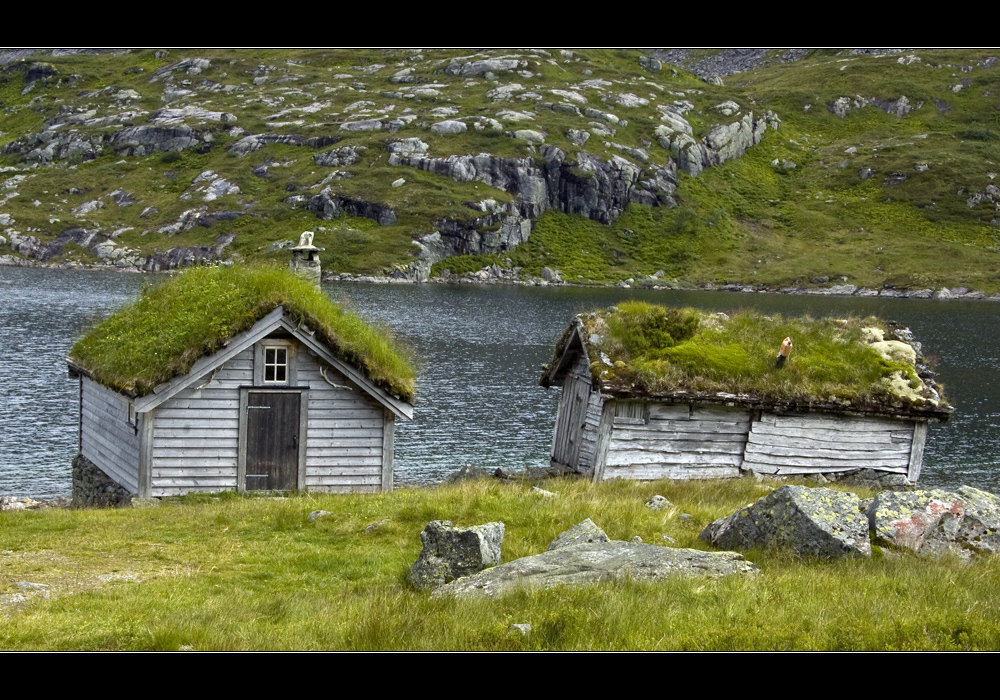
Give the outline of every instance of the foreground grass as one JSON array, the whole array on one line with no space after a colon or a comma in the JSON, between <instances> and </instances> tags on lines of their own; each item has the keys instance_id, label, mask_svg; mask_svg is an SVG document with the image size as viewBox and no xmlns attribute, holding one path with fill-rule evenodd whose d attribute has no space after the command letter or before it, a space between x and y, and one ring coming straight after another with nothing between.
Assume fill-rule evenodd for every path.
<instances>
[{"instance_id":1,"label":"foreground grass","mask_svg":"<svg viewBox=\"0 0 1000 700\"><path fill-rule=\"evenodd\" d=\"M0 518L0 649L465 649L488 650L606 649L995 649L1000 647L1000 559L988 559L967 566L957 562L882 558L862 561L814 562L771 551L747 554L762 570L757 579L679 579L656 585L624 581L575 589L519 592L497 601L435 600L408 587L404 574L419 552L419 532L429 519L450 519L460 526L501 519L506 525L504 560L541 552L559 532L590 516L617 540L640 536L645 541L703 548L696 535L706 523L764 494L767 488L743 480L726 482L592 484L562 480L544 485L558 496L544 499L523 485L486 482L433 489L406 489L379 496L298 495L285 499L257 499L227 495L168 502L157 508L120 510L5 512ZM676 510L650 511L642 503L657 492L677 504ZM48 600L17 584L24 581L50 585ZM530 635L508 631L513 623L530 623ZM305 516L318 508L332 513L311 523Z\"/></svg>"}]
</instances>

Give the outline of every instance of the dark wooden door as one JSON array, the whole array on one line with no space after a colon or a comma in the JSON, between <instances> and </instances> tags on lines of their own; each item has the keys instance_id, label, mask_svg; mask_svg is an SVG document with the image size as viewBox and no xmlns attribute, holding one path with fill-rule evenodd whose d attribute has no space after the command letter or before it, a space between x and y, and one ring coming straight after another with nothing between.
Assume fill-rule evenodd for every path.
<instances>
[{"instance_id":1,"label":"dark wooden door","mask_svg":"<svg viewBox=\"0 0 1000 700\"><path fill-rule=\"evenodd\" d=\"M299 456L299 423L300 397L299 393L279 392L269 393L253 392L248 395L247 412L247 441L246 478L245 489L250 490L292 490L296 488Z\"/></svg>"}]
</instances>

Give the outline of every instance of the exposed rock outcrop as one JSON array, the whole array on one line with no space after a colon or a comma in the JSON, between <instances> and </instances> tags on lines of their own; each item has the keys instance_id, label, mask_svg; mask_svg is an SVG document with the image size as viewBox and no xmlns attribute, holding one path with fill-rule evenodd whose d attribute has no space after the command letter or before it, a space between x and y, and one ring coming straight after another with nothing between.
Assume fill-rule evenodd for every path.
<instances>
[{"instance_id":1,"label":"exposed rock outcrop","mask_svg":"<svg viewBox=\"0 0 1000 700\"><path fill-rule=\"evenodd\" d=\"M109 145L124 155L140 157L159 152L178 151L199 146L202 142L200 132L186 125L163 126L155 126L146 125L126 128L115 132L106 139Z\"/></svg>"},{"instance_id":2,"label":"exposed rock outcrop","mask_svg":"<svg viewBox=\"0 0 1000 700\"><path fill-rule=\"evenodd\" d=\"M676 576L704 576L715 578L736 574L755 575L758 568L738 554L730 552L711 553L690 549L672 548L634 542L614 541L601 542L595 541L561 546L537 555L525 557L487 569L477 574L459 579L435 589L432 597L491 597L523 588L547 588L583 585L615 580L660 581Z\"/></svg>"},{"instance_id":3,"label":"exposed rock outcrop","mask_svg":"<svg viewBox=\"0 0 1000 700\"><path fill-rule=\"evenodd\" d=\"M715 166L744 154L748 148L760 142L769 125L776 130L781 122L773 112L767 110L760 119L755 119L752 112L746 114L738 121L716 126L705 139L699 141L694 138L692 128L685 118L681 109L666 107L662 109L661 123L654 131L654 135L661 146L670 151L672 158L677 161L677 167L694 177L708 167Z\"/></svg>"},{"instance_id":4,"label":"exposed rock outcrop","mask_svg":"<svg viewBox=\"0 0 1000 700\"><path fill-rule=\"evenodd\" d=\"M923 101L912 106L905 94L894 100L884 100L874 97L865 98L859 95L853 97L841 96L828 105L829 112L845 119L849 111L872 105L891 115L902 118L913 110L922 107Z\"/></svg>"},{"instance_id":5,"label":"exposed rock outcrop","mask_svg":"<svg viewBox=\"0 0 1000 700\"><path fill-rule=\"evenodd\" d=\"M559 548L588 543L597 543L608 542L609 538L603 530L599 527L589 518L557 536L547 547L547 551L551 551Z\"/></svg>"},{"instance_id":6,"label":"exposed rock outcrop","mask_svg":"<svg viewBox=\"0 0 1000 700\"><path fill-rule=\"evenodd\" d=\"M362 146L345 146L345 147L334 149L318 154L313 157L314 161L317 165L328 167L334 167L349 166L356 163L360 160L361 156L367 149Z\"/></svg>"},{"instance_id":7,"label":"exposed rock outcrop","mask_svg":"<svg viewBox=\"0 0 1000 700\"><path fill-rule=\"evenodd\" d=\"M317 195L310 199L307 207L321 219L331 219L339 217L341 213L345 211L351 215L372 219L383 226L392 225L396 220L396 215L390 206L341 196L335 196L328 186Z\"/></svg>"},{"instance_id":8,"label":"exposed rock outcrop","mask_svg":"<svg viewBox=\"0 0 1000 700\"><path fill-rule=\"evenodd\" d=\"M550 209L581 215L607 224L619 216L630 202L653 203L671 203L676 180L669 167L651 171L648 177L640 179L642 168L619 156L603 161L582 151L573 159L556 146L544 145L539 149L543 159L541 164L530 158L504 158L485 154L436 158L420 153L392 153L389 160L391 165L404 165L451 178L459 182L478 181L513 194L518 198L521 216L534 218ZM646 187L662 188L650 192Z\"/></svg>"}]
</instances>

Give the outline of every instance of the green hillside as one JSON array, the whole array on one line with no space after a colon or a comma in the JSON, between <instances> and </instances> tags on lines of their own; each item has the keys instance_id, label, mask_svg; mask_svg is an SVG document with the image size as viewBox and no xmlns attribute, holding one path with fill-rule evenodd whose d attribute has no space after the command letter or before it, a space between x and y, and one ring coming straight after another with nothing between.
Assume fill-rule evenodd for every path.
<instances>
[{"instance_id":1,"label":"green hillside","mask_svg":"<svg viewBox=\"0 0 1000 700\"><path fill-rule=\"evenodd\" d=\"M1000 289L1000 166L1000 50L916 50L878 55L829 50L756 52L750 69L726 70L735 53L616 50L184 50L163 51L3 51L0 59L0 263L12 264L100 265L153 271L213 260L286 259L286 246L305 230L315 230L326 271L411 277L472 272L491 265L505 277L537 278L547 266L567 282L612 283L627 279L659 284L740 283L773 287L848 284L872 289L962 287L993 293Z\"/></svg>"}]
</instances>

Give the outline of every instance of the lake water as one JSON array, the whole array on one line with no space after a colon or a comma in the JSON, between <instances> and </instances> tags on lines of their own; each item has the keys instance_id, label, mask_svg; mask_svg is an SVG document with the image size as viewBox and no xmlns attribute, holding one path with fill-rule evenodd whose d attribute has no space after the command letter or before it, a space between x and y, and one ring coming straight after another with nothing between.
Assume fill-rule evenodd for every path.
<instances>
[{"instance_id":1,"label":"lake water","mask_svg":"<svg viewBox=\"0 0 1000 700\"><path fill-rule=\"evenodd\" d=\"M421 358L415 421L397 423L395 457L397 485L435 482L464 464L516 469L547 464L559 391L538 387L542 363L549 361L554 343L574 314L631 299L725 311L748 307L790 315L837 316L875 314L908 325L929 354L936 357L939 378L956 412L949 424L930 426L921 481L926 486L956 486L966 483L1000 493L1000 349L1000 304L987 302L824 297L612 289L451 285L386 285L325 283L323 290L369 321L386 325ZM46 497L70 494L70 463L77 450L78 383L67 378L65 359L72 342L81 332L137 293L149 277L107 272L0 267L0 380L4 386L0 406L0 493Z\"/></svg>"}]
</instances>

